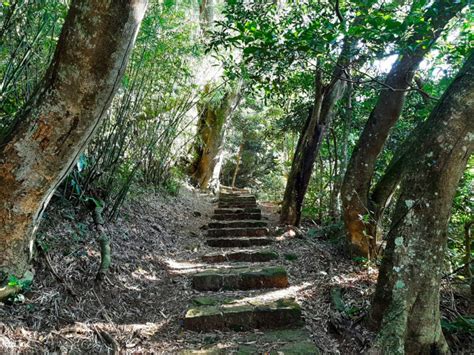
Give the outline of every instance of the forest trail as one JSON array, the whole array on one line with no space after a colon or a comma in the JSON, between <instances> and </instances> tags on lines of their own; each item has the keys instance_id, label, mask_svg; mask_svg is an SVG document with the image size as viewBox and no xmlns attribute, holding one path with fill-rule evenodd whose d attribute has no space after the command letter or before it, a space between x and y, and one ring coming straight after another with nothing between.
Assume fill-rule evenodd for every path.
<instances>
[{"instance_id":1,"label":"forest trail","mask_svg":"<svg viewBox=\"0 0 474 355\"><path fill-rule=\"evenodd\" d=\"M211 268L191 276L191 285L197 291L215 291L193 299L193 305L186 313L184 320L184 328L193 331L235 331L263 329L267 332L257 335L267 343L265 349L251 344L253 339L249 338L231 345L214 344L205 349L190 351L190 353L210 353L214 354L236 352L240 354L265 353L275 352L289 354L318 354L318 350L302 326L303 321L301 307L294 299L277 293L275 296L245 297L234 299L224 297L219 291L263 289L287 289L289 285L287 269L282 265L268 266L264 263L279 259L278 252L266 246L275 243L275 237L269 235L268 223L262 220L261 210L257 205L256 197L245 190L227 189L221 188L217 206L207 231L207 244L212 247L228 248L228 250L202 255L202 260L209 264L229 262L236 266L227 267L217 264ZM237 265L247 262L251 264L243 266Z\"/></svg>"},{"instance_id":2,"label":"forest trail","mask_svg":"<svg viewBox=\"0 0 474 355\"><path fill-rule=\"evenodd\" d=\"M375 282L376 274L360 264L344 258L341 248L326 230L319 229L313 224L303 227L300 235L278 225L278 206L271 202L259 201L258 205L230 208L228 201L218 201L216 197L185 186L175 197L149 193L139 195L125 205L118 219L107 226L112 246L112 267L103 283L95 283L94 279L100 260L97 243L90 233L91 217L71 205L57 200L47 214L39 232L39 243L45 251L35 262L36 277L31 289L17 302L0 306L0 349L42 353L51 352L101 353L117 350L135 353L195 354L218 353L260 353L286 350L296 344L312 350L298 353L313 353L316 348L325 353L348 353L362 351L372 337L360 324ZM335 288L340 291L346 312L334 309L331 294ZM203 322L198 312L194 322L189 318L192 309L213 311L216 316ZM236 236L228 230L243 231ZM194 287L212 289L206 292Z\"/></svg>"}]
</instances>

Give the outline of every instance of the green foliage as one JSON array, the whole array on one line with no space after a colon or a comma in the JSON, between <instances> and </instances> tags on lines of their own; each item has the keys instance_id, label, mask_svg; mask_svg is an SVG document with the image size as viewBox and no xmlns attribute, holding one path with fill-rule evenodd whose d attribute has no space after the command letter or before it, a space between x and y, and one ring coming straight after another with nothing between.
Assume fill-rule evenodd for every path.
<instances>
[{"instance_id":1,"label":"green foliage","mask_svg":"<svg viewBox=\"0 0 474 355\"><path fill-rule=\"evenodd\" d=\"M452 334L455 333L466 333L470 334L474 333L474 317L466 317L460 316L453 321L449 321L443 318L441 320L441 325L444 331Z\"/></svg>"},{"instance_id":2,"label":"green foliage","mask_svg":"<svg viewBox=\"0 0 474 355\"><path fill-rule=\"evenodd\" d=\"M184 173L179 169L175 167L175 168L170 169L169 176L164 182L163 185L163 189L169 194L173 196L177 196L181 187L182 187L182 182L184 178Z\"/></svg>"},{"instance_id":3,"label":"green foliage","mask_svg":"<svg viewBox=\"0 0 474 355\"><path fill-rule=\"evenodd\" d=\"M164 5L159 2L152 1L143 20L129 63L117 94L114 98L105 120L63 185L63 195L79 204L100 206L104 206L104 217L115 218L122 204L132 189L140 190L142 186L154 186L174 195L178 193L182 174L177 174L177 157L185 152L184 135L192 120L188 113L195 104L197 87L194 83L191 60L202 55L199 44L195 40L196 22L184 21L192 5L188 3L168 2Z\"/></svg>"},{"instance_id":4,"label":"green foliage","mask_svg":"<svg viewBox=\"0 0 474 355\"><path fill-rule=\"evenodd\" d=\"M472 191L474 191L474 156L471 156L468 162L467 167L456 192L451 213L451 218L448 230L448 258L453 269L455 269L461 266L465 263L465 225L473 220L474 208L474 197ZM474 259L474 240L471 240L471 258Z\"/></svg>"},{"instance_id":5,"label":"green foliage","mask_svg":"<svg viewBox=\"0 0 474 355\"><path fill-rule=\"evenodd\" d=\"M13 123L16 116L20 114L22 106L34 95L36 87L42 80L55 49L56 44L67 10L67 5L65 1L49 0L34 0L27 3L23 1L3 1L0 6L0 133L0 137L6 133L6 129Z\"/></svg>"},{"instance_id":6,"label":"green foliage","mask_svg":"<svg viewBox=\"0 0 474 355\"><path fill-rule=\"evenodd\" d=\"M8 280L8 286L13 287L18 287L23 291L27 291L30 287L32 283L32 279L26 278L28 279L19 279L15 276L13 275L9 275Z\"/></svg>"}]
</instances>

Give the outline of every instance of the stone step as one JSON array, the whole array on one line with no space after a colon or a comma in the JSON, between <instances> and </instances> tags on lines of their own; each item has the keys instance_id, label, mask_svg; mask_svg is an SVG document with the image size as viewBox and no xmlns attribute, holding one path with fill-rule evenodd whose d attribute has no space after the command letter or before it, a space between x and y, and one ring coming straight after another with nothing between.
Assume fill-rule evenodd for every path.
<instances>
[{"instance_id":1,"label":"stone step","mask_svg":"<svg viewBox=\"0 0 474 355\"><path fill-rule=\"evenodd\" d=\"M256 202L248 201L218 201L218 208L256 208L257 206Z\"/></svg>"},{"instance_id":2,"label":"stone step","mask_svg":"<svg viewBox=\"0 0 474 355\"><path fill-rule=\"evenodd\" d=\"M211 247L230 248L237 247L239 248L257 246L262 246L269 245L275 242L275 238L263 237L248 237L250 238L243 237L238 238L211 238L206 241L206 244Z\"/></svg>"},{"instance_id":3,"label":"stone step","mask_svg":"<svg viewBox=\"0 0 474 355\"><path fill-rule=\"evenodd\" d=\"M218 196L219 198L224 197L238 197L245 196L243 197L250 196L256 196L247 192L219 192Z\"/></svg>"},{"instance_id":4,"label":"stone step","mask_svg":"<svg viewBox=\"0 0 474 355\"><path fill-rule=\"evenodd\" d=\"M210 219L223 221L228 220L258 220L262 218L261 214L259 213L242 213L240 214L217 214L211 217L212 218Z\"/></svg>"},{"instance_id":5,"label":"stone step","mask_svg":"<svg viewBox=\"0 0 474 355\"><path fill-rule=\"evenodd\" d=\"M234 188L226 186L221 186L219 190L220 192L229 193L250 193L250 189L248 188Z\"/></svg>"},{"instance_id":6,"label":"stone step","mask_svg":"<svg viewBox=\"0 0 474 355\"><path fill-rule=\"evenodd\" d=\"M185 350L180 353L182 355L216 355L237 354L242 355L259 354L278 355L282 354L286 355L297 355L306 354L319 355L321 352L311 339L309 334L305 328L297 328L295 329L290 329L268 330L264 332L252 333L238 337L233 337L232 342L223 342L210 344L198 349Z\"/></svg>"},{"instance_id":7,"label":"stone step","mask_svg":"<svg viewBox=\"0 0 474 355\"><path fill-rule=\"evenodd\" d=\"M236 290L246 290L268 288L284 288L288 286L288 276L284 267L276 266L278 267L254 268L250 268L246 267L242 268L222 269L210 269L193 275L192 280L192 285L194 289L201 291Z\"/></svg>"},{"instance_id":8,"label":"stone step","mask_svg":"<svg viewBox=\"0 0 474 355\"><path fill-rule=\"evenodd\" d=\"M231 206L228 208L232 208L234 206L240 206L253 208L251 207L257 207L257 205L256 201L249 201L231 200L225 201L219 200L218 203L218 207L221 208L227 208L224 206Z\"/></svg>"},{"instance_id":9,"label":"stone step","mask_svg":"<svg viewBox=\"0 0 474 355\"><path fill-rule=\"evenodd\" d=\"M209 301L201 302L195 302L197 305L187 311L184 320L184 328L189 330L198 331L225 330L231 330L242 331L256 329L273 329L295 327L301 324L302 319L300 306L292 299L282 299L274 301L246 300L243 302L236 301L225 303L206 298Z\"/></svg>"},{"instance_id":10,"label":"stone step","mask_svg":"<svg viewBox=\"0 0 474 355\"><path fill-rule=\"evenodd\" d=\"M218 202L220 204L243 204L256 205L257 202L256 202L255 198L251 200L252 199L246 199L235 198L231 199L219 199Z\"/></svg>"},{"instance_id":11,"label":"stone step","mask_svg":"<svg viewBox=\"0 0 474 355\"><path fill-rule=\"evenodd\" d=\"M255 196L251 195L230 195L224 196L220 195L218 201L221 202L256 202L256 200Z\"/></svg>"},{"instance_id":12,"label":"stone step","mask_svg":"<svg viewBox=\"0 0 474 355\"><path fill-rule=\"evenodd\" d=\"M259 208L218 208L214 210L215 215L216 214L240 214L244 213L247 214L251 213L256 214L261 214L261 209Z\"/></svg>"},{"instance_id":13,"label":"stone step","mask_svg":"<svg viewBox=\"0 0 474 355\"><path fill-rule=\"evenodd\" d=\"M207 231L207 236L211 238L226 237L252 237L256 236L259 237L268 235L269 231L267 227L256 227L254 228L250 227L248 228L231 228L209 229Z\"/></svg>"},{"instance_id":14,"label":"stone step","mask_svg":"<svg viewBox=\"0 0 474 355\"><path fill-rule=\"evenodd\" d=\"M242 228L251 227L253 228L258 227L266 227L268 223L264 221L260 220L230 220L232 221L216 222L212 222L208 224L208 227L212 229L238 228Z\"/></svg>"},{"instance_id":15,"label":"stone step","mask_svg":"<svg viewBox=\"0 0 474 355\"><path fill-rule=\"evenodd\" d=\"M203 255L201 259L205 262L210 263L233 262L264 262L272 260L278 259L278 253L272 250L266 249L261 249L259 250L236 250L225 253L216 253Z\"/></svg>"}]
</instances>

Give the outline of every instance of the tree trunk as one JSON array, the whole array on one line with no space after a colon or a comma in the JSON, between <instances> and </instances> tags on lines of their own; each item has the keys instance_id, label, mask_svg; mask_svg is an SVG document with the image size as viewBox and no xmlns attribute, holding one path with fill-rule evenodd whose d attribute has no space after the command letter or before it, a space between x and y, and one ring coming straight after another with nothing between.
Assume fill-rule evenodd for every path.
<instances>
[{"instance_id":1,"label":"tree trunk","mask_svg":"<svg viewBox=\"0 0 474 355\"><path fill-rule=\"evenodd\" d=\"M240 165L241 157L243 151L244 145L244 143L241 143L239 147L238 155L237 156L236 165L233 176L232 183L231 187L234 188L235 186L236 181L236 177L237 177Z\"/></svg>"},{"instance_id":2,"label":"tree trunk","mask_svg":"<svg viewBox=\"0 0 474 355\"><path fill-rule=\"evenodd\" d=\"M337 222L341 220L341 193L342 183L349 159L348 149L349 145L349 135L351 130L352 120L352 100L353 86L351 82L349 82L346 91L344 100L346 101L344 109L342 113L343 125L342 153L340 159L340 164L337 175L336 174L334 185L334 200L335 198L333 210L334 222ZM335 143L335 149L337 152L337 147ZM338 161L338 158L335 159Z\"/></svg>"},{"instance_id":3,"label":"tree trunk","mask_svg":"<svg viewBox=\"0 0 474 355\"><path fill-rule=\"evenodd\" d=\"M374 346L374 351L383 353L414 354L447 353L448 349L441 329L439 307L439 290L447 242L447 225L453 198L467 161L474 148L474 63L473 53L429 117L425 130L417 130L416 144L412 144L405 158L406 167L402 176L401 192L397 203L385 253L380 271L371 313L372 324L376 327L383 324Z\"/></svg>"},{"instance_id":4,"label":"tree trunk","mask_svg":"<svg viewBox=\"0 0 474 355\"><path fill-rule=\"evenodd\" d=\"M314 162L317 156L317 152L322 141L325 128L325 122L321 122L321 108L325 96L325 92L320 79L320 74L318 71L316 82L315 96L313 106L299 139L293 159L285 190L280 217L280 224L299 225L301 216L301 209L313 168Z\"/></svg>"},{"instance_id":5,"label":"tree trunk","mask_svg":"<svg viewBox=\"0 0 474 355\"><path fill-rule=\"evenodd\" d=\"M319 153L320 147L327 130L330 126L335 104L340 100L344 93L346 86L346 80L349 76L346 71L346 68L349 64L356 41L355 39L346 39L337 63L334 69L330 83L324 87L321 78L321 71L317 72L315 80L315 93L313 107L301 134L296 148L286 186L284 196L280 218L280 224L299 225L304 197L306 193L313 169L314 163Z\"/></svg>"},{"instance_id":6,"label":"tree trunk","mask_svg":"<svg viewBox=\"0 0 474 355\"><path fill-rule=\"evenodd\" d=\"M199 7L200 26L201 26L202 31L207 31L212 25L214 21L214 0L201 0Z\"/></svg>"},{"instance_id":7,"label":"tree trunk","mask_svg":"<svg viewBox=\"0 0 474 355\"><path fill-rule=\"evenodd\" d=\"M198 123L197 136L197 142L195 145L195 159L191 166L191 174L193 182L201 189L208 189L211 180L213 176L219 176L219 172L214 171L217 166L220 169L221 164L218 164L222 148L223 139L225 132L225 124L227 119L231 114L240 99L239 87L226 93L219 103L217 107L214 107L211 102L206 102L200 110L201 111ZM211 84L207 84L205 88L205 94L209 93Z\"/></svg>"},{"instance_id":8,"label":"tree trunk","mask_svg":"<svg viewBox=\"0 0 474 355\"><path fill-rule=\"evenodd\" d=\"M0 145L0 251L0 274L21 276L28 269L33 245L34 234L38 227L41 216L53 192L70 170L98 126L108 107L120 82L142 18L146 7L146 0L112 1L87 1L73 0L62 30L53 60L41 87Z\"/></svg>"},{"instance_id":9,"label":"tree trunk","mask_svg":"<svg viewBox=\"0 0 474 355\"><path fill-rule=\"evenodd\" d=\"M368 208L371 214L371 218L366 225L368 235L375 236L376 240L382 233L381 221L386 208L388 207L390 203L402 176L403 171L405 167L406 155L410 153L411 146L416 143L418 132L427 129L426 124L428 123L424 122L417 126L413 132L399 149L395 152L395 156L390 163L383 175L375 186L368 202Z\"/></svg>"},{"instance_id":10,"label":"tree trunk","mask_svg":"<svg viewBox=\"0 0 474 355\"><path fill-rule=\"evenodd\" d=\"M333 223L337 221L339 216L338 203L339 198L338 197L340 189L339 179L340 175L339 168L338 141L334 129L330 128L331 136L333 144L334 154L333 159L330 159L330 163L329 184L330 188L329 207L329 214L330 218ZM328 143L328 151L331 152L331 144L329 139L327 139Z\"/></svg>"},{"instance_id":11,"label":"tree trunk","mask_svg":"<svg viewBox=\"0 0 474 355\"><path fill-rule=\"evenodd\" d=\"M416 69L451 18L466 5L466 1L454 3L450 0L437 0L424 14L425 21L431 25L428 31L416 31L403 46L408 49L402 51L397 61L392 68L386 79L375 106L371 113L352 155L345 176L342 189L343 212L348 238L348 246L351 254L360 256L369 257L375 251L376 236L369 235L366 222L372 216L368 204L369 192L377 158L381 152L391 129L398 119L403 107L406 91L410 86Z\"/></svg>"}]
</instances>

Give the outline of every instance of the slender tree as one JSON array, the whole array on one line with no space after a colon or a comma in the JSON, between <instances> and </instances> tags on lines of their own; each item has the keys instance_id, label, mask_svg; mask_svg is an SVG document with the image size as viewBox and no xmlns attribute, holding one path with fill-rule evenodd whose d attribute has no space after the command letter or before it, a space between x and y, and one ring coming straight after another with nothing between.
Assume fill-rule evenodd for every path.
<instances>
[{"instance_id":1,"label":"slender tree","mask_svg":"<svg viewBox=\"0 0 474 355\"><path fill-rule=\"evenodd\" d=\"M73 0L61 32L54 57L42 84L9 131L0 143L0 280L11 274L21 277L29 267L35 234L43 212L56 188L68 173L100 123L114 95L123 73L147 4L146 0L97 1Z\"/></svg>"},{"instance_id":2,"label":"slender tree","mask_svg":"<svg viewBox=\"0 0 474 355\"><path fill-rule=\"evenodd\" d=\"M374 326L382 326L374 347L377 353L412 354L426 354L430 353L443 354L449 351L441 330L439 306L439 291L447 242L447 226L454 194L467 162L474 149L474 52L471 52L461 71L449 87L421 129L414 131L413 136L407 140L408 146L404 155L405 166L401 178L401 191L396 206L390 230L387 237L388 241L379 275L371 313L371 320Z\"/></svg>"},{"instance_id":3,"label":"slender tree","mask_svg":"<svg viewBox=\"0 0 474 355\"><path fill-rule=\"evenodd\" d=\"M313 105L310 113L300 136L294 155L291 168L285 190L280 218L280 222L285 224L296 225L300 224L302 206L311 176L314 164L319 152L322 142L331 123L335 104L343 97L347 84L347 80L350 79L348 69L353 53L357 41L353 38L346 37L344 41L342 50L338 60L334 68L330 82L324 86L321 71L317 70L315 77L315 89Z\"/></svg>"},{"instance_id":4,"label":"slender tree","mask_svg":"<svg viewBox=\"0 0 474 355\"><path fill-rule=\"evenodd\" d=\"M369 192L377 158L381 152L391 129L398 119L402 110L407 90L411 87L414 74L420 63L442 32L447 23L466 5L467 1L436 0L423 14L424 25L417 29L408 28L414 31L400 47L398 59L387 76L382 89L351 157L345 176L341 193L343 205L343 215L348 237L348 243L351 253L366 257L374 251L376 236L369 234L364 216L370 216L369 203ZM414 6L420 4L415 1Z\"/></svg>"}]
</instances>

